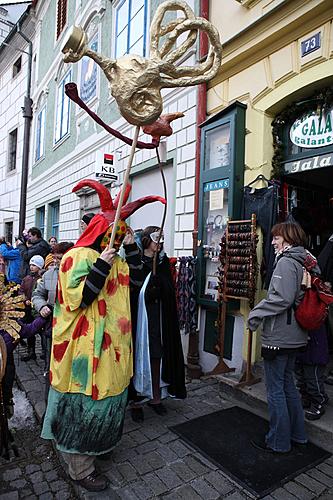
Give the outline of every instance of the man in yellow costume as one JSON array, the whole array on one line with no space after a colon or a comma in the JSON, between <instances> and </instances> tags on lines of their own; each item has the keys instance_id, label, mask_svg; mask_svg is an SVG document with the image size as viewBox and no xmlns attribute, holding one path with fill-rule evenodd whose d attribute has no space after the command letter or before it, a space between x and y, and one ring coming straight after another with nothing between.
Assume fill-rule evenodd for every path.
<instances>
[{"instance_id":1,"label":"man in yellow costume","mask_svg":"<svg viewBox=\"0 0 333 500\"><path fill-rule=\"evenodd\" d=\"M117 237L113 248L108 247L119 196L113 201L108 190L101 184L92 180L78 182L73 191L87 186L96 190L100 199L102 212L93 218L73 248L64 255L60 265L57 298L54 309L50 374L51 387L43 425L42 438L53 439L68 465L70 477L89 491L101 491L108 487L108 479L96 471L94 463L95 456L108 454L121 438L127 399L127 390L132 374L132 345L128 264L116 254L126 231L125 219L141 206L156 201L166 202L158 196L148 196L123 206L120 214L121 220L117 225ZM126 203L131 189L128 185L124 198Z\"/></svg>"}]
</instances>

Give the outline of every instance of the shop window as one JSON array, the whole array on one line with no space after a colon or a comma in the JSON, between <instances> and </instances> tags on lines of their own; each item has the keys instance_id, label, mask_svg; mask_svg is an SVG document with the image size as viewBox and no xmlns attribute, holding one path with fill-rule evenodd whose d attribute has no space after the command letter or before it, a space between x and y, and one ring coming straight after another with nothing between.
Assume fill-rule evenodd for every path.
<instances>
[{"instance_id":1,"label":"shop window","mask_svg":"<svg viewBox=\"0 0 333 500\"><path fill-rule=\"evenodd\" d=\"M36 213L36 228L37 226L40 230L42 234L42 237L44 237L45 227L45 206L40 206L42 207L37 208Z\"/></svg>"},{"instance_id":2,"label":"shop window","mask_svg":"<svg viewBox=\"0 0 333 500\"><path fill-rule=\"evenodd\" d=\"M45 123L46 111L46 107L44 106L39 112L37 116L36 137L35 157L35 161L37 161L44 156L45 148Z\"/></svg>"},{"instance_id":3,"label":"shop window","mask_svg":"<svg viewBox=\"0 0 333 500\"><path fill-rule=\"evenodd\" d=\"M5 240L11 244L12 244L13 240L13 222L11 221L9 222L5 222Z\"/></svg>"},{"instance_id":4,"label":"shop window","mask_svg":"<svg viewBox=\"0 0 333 500\"><path fill-rule=\"evenodd\" d=\"M58 0L57 3L57 15L56 34L56 38L58 39L64 28L66 24L67 20L67 0Z\"/></svg>"},{"instance_id":5,"label":"shop window","mask_svg":"<svg viewBox=\"0 0 333 500\"><path fill-rule=\"evenodd\" d=\"M205 165L205 169L213 169L221 167L227 167L230 162L230 124L225 124L218 128L207 132L206 141L205 140L206 149L205 154L206 160Z\"/></svg>"},{"instance_id":6,"label":"shop window","mask_svg":"<svg viewBox=\"0 0 333 500\"><path fill-rule=\"evenodd\" d=\"M51 236L55 236L58 240L59 238L59 222L60 204L59 200L56 201L49 204L48 212L49 224L49 233Z\"/></svg>"},{"instance_id":7,"label":"shop window","mask_svg":"<svg viewBox=\"0 0 333 500\"><path fill-rule=\"evenodd\" d=\"M69 131L70 107L70 99L66 96L65 91L65 85L70 82L71 78L71 71L69 71L62 79L59 84L57 89L56 110L55 138L55 143L62 139Z\"/></svg>"},{"instance_id":8,"label":"shop window","mask_svg":"<svg viewBox=\"0 0 333 500\"><path fill-rule=\"evenodd\" d=\"M13 78L21 71L22 61L22 57L20 56L15 62L13 65Z\"/></svg>"},{"instance_id":9,"label":"shop window","mask_svg":"<svg viewBox=\"0 0 333 500\"><path fill-rule=\"evenodd\" d=\"M8 157L8 172L12 172L16 169L17 153L17 141L18 129L16 128L9 134Z\"/></svg>"},{"instance_id":10,"label":"shop window","mask_svg":"<svg viewBox=\"0 0 333 500\"><path fill-rule=\"evenodd\" d=\"M220 245L222 236L226 228L228 217L235 218L240 218L241 199L244 175L245 114L246 107L240 103L236 102L221 112L206 121L202 126L202 145L201 149L203 153L201 157L199 218L198 239L200 244L198 248L198 302L211 307L217 307L218 289L218 276Z\"/></svg>"},{"instance_id":11,"label":"shop window","mask_svg":"<svg viewBox=\"0 0 333 500\"><path fill-rule=\"evenodd\" d=\"M204 223L203 232L203 254L206 264L206 274L205 289L203 293L203 297L208 300L217 300L218 286L218 273L219 263L220 243L227 224L229 209L228 205L229 191L229 178L205 183L203 186L203 219Z\"/></svg>"},{"instance_id":12,"label":"shop window","mask_svg":"<svg viewBox=\"0 0 333 500\"><path fill-rule=\"evenodd\" d=\"M115 6L115 17L116 21L115 36L115 57L118 58L128 53L139 54L137 55L146 56L147 19L147 12L148 0L120 0Z\"/></svg>"}]
</instances>

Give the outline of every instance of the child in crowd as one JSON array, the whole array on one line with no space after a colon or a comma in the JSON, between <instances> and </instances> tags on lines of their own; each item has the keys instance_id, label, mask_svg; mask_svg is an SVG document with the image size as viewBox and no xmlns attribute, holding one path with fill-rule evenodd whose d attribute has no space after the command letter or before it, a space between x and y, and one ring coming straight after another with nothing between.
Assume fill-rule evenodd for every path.
<instances>
[{"instance_id":1,"label":"child in crowd","mask_svg":"<svg viewBox=\"0 0 333 500\"><path fill-rule=\"evenodd\" d=\"M44 264L44 260L42 256L36 255L30 258L29 264L30 270L28 275L23 279L21 284L20 293L25 294L25 314L24 323L28 324L33 321L34 317L31 301L33 291L37 284L38 279L41 277ZM35 345L36 341L34 336L28 339L28 351L26 355L22 356L21 360L23 361L36 360Z\"/></svg>"},{"instance_id":2,"label":"child in crowd","mask_svg":"<svg viewBox=\"0 0 333 500\"><path fill-rule=\"evenodd\" d=\"M325 412L325 406L328 401L328 397L326 393L324 384L325 380L325 372L329 359L329 354L326 327L324 323L319 329L310 331L309 336L308 344L305 352L298 355L295 368L295 372L298 383L298 387L301 393L305 416L306 420L315 420L320 419Z\"/></svg>"}]
</instances>

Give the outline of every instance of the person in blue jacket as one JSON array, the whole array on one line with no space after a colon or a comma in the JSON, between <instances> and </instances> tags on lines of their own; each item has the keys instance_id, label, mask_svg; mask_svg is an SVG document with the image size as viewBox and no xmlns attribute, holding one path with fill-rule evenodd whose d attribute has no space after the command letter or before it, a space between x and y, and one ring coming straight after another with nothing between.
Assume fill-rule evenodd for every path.
<instances>
[{"instance_id":1,"label":"person in blue jacket","mask_svg":"<svg viewBox=\"0 0 333 500\"><path fill-rule=\"evenodd\" d=\"M9 282L13 282L17 284L21 284L20 272L21 264L21 254L19 250L10 245L5 242L4 238L0 238L0 253L5 260L7 264L6 277Z\"/></svg>"}]
</instances>

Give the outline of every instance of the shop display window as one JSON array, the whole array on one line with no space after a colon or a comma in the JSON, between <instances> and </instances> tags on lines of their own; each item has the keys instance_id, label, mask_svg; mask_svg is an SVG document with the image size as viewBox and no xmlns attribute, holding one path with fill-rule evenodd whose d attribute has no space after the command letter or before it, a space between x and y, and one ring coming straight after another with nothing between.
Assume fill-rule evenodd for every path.
<instances>
[{"instance_id":1,"label":"shop display window","mask_svg":"<svg viewBox=\"0 0 333 500\"><path fill-rule=\"evenodd\" d=\"M206 133L206 139L205 143L206 147L205 155L207 160L205 163L205 169L212 169L222 167L227 167L230 162L230 124L225 124L220 127L216 130L211 130Z\"/></svg>"},{"instance_id":2,"label":"shop display window","mask_svg":"<svg viewBox=\"0 0 333 500\"><path fill-rule=\"evenodd\" d=\"M203 215L204 223L202 244L204 264L206 269L205 273L206 277L204 295L205 300L217 300L218 284L218 271L220 247L221 239L226 227L228 218L228 205L229 179L221 179L213 182L208 182L203 185Z\"/></svg>"},{"instance_id":3,"label":"shop display window","mask_svg":"<svg viewBox=\"0 0 333 500\"><path fill-rule=\"evenodd\" d=\"M236 102L210 118L202 125L200 184L198 243L198 302L210 308L217 308L218 290L218 273L220 246L222 236L226 228L228 217L239 218L241 214L242 192L244 173L245 114L246 105Z\"/></svg>"}]
</instances>

